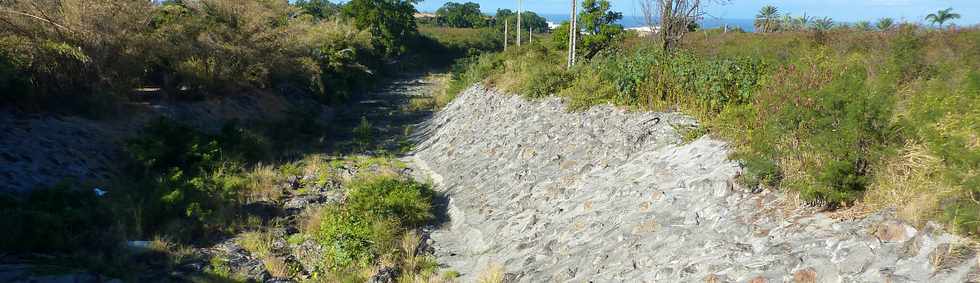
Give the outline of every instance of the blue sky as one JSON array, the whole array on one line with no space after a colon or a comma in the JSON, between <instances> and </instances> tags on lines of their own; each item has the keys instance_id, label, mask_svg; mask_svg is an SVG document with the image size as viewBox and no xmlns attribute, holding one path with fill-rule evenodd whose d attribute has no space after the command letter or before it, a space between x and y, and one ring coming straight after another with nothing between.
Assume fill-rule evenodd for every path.
<instances>
[{"instance_id":1,"label":"blue sky","mask_svg":"<svg viewBox=\"0 0 980 283\"><path fill-rule=\"evenodd\" d=\"M723 5L712 4L708 9L710 16L733 19L752 19L761 6L769 4L776 6L784 13L788 12L795 16L804 15L822 17L827 16L839 21L853 22L863 20L872 20L883 17L891 17L899 20L903 19L913 22L923 21L926 14L950 7L954 8L954 12L961 14L963 18L953 21L959 25L972 25L980 23L980 0L786 0L780 1L768 0L731 0L729 4ZM524 0L525 9L545 14L566 14L570 8L570 0ZM453 2L477 2L485 12L492 12L499 8L516 9L517 0L457 0ZM640 14L638 0L612 0L614 10L622 12L627 16ZM418 5L420 11L434 11L448 1L438 0L426 0Z\"/></svg>"}]
</instances>

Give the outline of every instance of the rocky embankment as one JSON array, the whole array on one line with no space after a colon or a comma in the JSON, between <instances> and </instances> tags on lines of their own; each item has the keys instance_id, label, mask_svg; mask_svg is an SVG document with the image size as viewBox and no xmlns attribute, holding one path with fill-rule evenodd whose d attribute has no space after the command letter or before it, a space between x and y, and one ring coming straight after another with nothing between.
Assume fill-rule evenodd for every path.
<instances>
[{"instance_id":1,"label":"rocky embankment","mask_svg":"<svg viewBox=\"0 0 980 283\"><path fill-rule=\"evenodd\" d=\"M26 192L41 187L50 187L60 182L72 180L78 182L96 185L110 180L119 173L124 154L122 150L124 141L137 135L147 122L160 117L166 117L207 133L217 133L226 122L234 120L245 121L261 118L271 120L287 115L287 111L318 106L319 120L326 125L335 112L328 107L323 106L311 97L297 93L277 94L266 92L253 92L196 102L148 101L125 104L125 113L111 119L95 120L71 116L61 116L49 114L26 114L0 109L0 192Z\"/></svg>"},{"instance_id":2,"label":"rocky embankment","mask_svg":"<svg viewBox=\"0 0 980 283\"><path fill-rule=\"evenodd\" d=\"M491 265L501 265L506 271L506 277L521 282L667 282L686 281L731 282L974 282L980 279L980 263L975 252L964 241L931 225L916 228L896 220L885 210L857 220L841 220L785 205L778 192L749 193L734 182L741 167L727 158L729 150L724 142L706 137L684 144L675 129L691 125L696 121L674 113L639 113L604 107L569 114L557 98L531 102L475 85L420 128L418 148L411 160L418 171L425 172L449 198L449 222L431 233L438 261L462 273L462 282L470 282Z\"/></svg>"}]
</instances>

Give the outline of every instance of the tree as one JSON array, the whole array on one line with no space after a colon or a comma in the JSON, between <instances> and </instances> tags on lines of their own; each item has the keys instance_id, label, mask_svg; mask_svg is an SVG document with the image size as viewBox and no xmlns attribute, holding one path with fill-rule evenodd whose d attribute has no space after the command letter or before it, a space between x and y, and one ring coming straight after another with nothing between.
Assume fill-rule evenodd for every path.
<instances>
[{"instance_id":1,"label":"tree","mask_svg":"<svg viewBox=\"0 0 980 283\"><path fill-rule=\"evenodd\" d=\"M486 26L486 21L485 16L481 13L479 4L471 2L468 2L463 4L452 2L448 2L436 11L436 20L439 25L453 27L464 28L481 27Z\"/></svg>"},{"instance_id":2,"label":"tree","mask_svg":"<svg viewBox=\"0 0 980 283\"><path fill-rule=\"evenodd\" d=\"M877 21L875 25L876 28L881 31L886 31L890 30L895 27L894 26L894 20L891 18L889 18L885 17L887 18L882 18Z\"/></svg>"},{"instance_id":3,"label":"tree","mask_svg":"<svg viewBox=\"0 0 980 283\"><path fill-rule=\"evenodd\" d=\"M654 17L660 20L660 26L658 32L662 47L665 51L673 48L689 30L691 23L696 23L703 15L703 5L712 2L724 3L729 0L642 0L640 3L644 17L648 26L653 27Z\"/></svg>"},{"instance_id":4,"label":"tree","mask_svg":"<svg viewBox=\"0 0 980 283\"><path fill-rule=\"evenodd\" d=\"M778 20L780 14L777 8L771 5L767 5L762 8L756 16L754 25L757 30L761 30L761 32L766 33L775 31Z\"/></svg>"},{"instance_id":5,"label":"tree","mask_svg":"<svg viewBox=\"0 0 980 283\"><path fill-rule=\"evenodd\" d=\"M821 31L826 31L831 29L834 28L834 22L832 18L826 17L822 17L824 18L819 18L814 20L813 23L813 29Z\"/></svg>"},{"instance_id":6,"label":"tree","mask_svg":"<svg viewBox=\"0 0 980 283\"><path fill-rule=\"evenodd\" d=\"M953 8L947 8L947 9L936 11L938 12L927 15L925 19L935 24L939 24L939 28L942 28L943 24L947 21L955 19L960 19L961 15L956 13L952 13Z\"/></svg>"},{"instance_id":7,"label":"tree","mask_svg":"<svg viewBox=\"0 0 980 283\"><path fill-rule=\"evenodd\" d=\"M588 59L593 57L600 51L610 46L614 39L623 33L623 27L615 22L623 18L622 13L610 11L610 4L608 0L584 0L582 4L582 11L579 15L579 22L588 34L582 37L582 50L584 57Z\"/></svg>"},{"instance_id":8,"label":"tree","mask_svg":"<svg viewBox=\"0 0 980 283\"><path fill-rule=\"evenodd\" d=\"M862 31L870 31L873 29L871 23L867 21L858 21L854 26L855 29Z\"/></svg>"},{"instance_id":9,"label":"tree","mask_svg":"<svg viewBox=\"0 0 980 283\"><path fill-rule=\"evenodd\" d=\"M547 19L533 12L528 11L524 11L521 13L522 25L525 31L527 27L531 27L536 32L547 32L549 29ZM511 24L516 24L517 14L508 9L498 10L494 18L494 24L502 29L504 22L509 20Z\"/></svg>"},{"instance_id":10,"label":"tree","mask_svg":"<svg viewBox=\"0 0 980 283\"><path fill-rule=\"evenodd\" d=\"M417 27L414 17L416 11L414 6L419 0L352 0L343 7L343 15L353 19L357 28L370 30L377 38L377 44L384 48L385 52L391 55L398 55L404 53L407 49L407 43L418 35Z\"/></svg>"},{"instance_id":11,"label":"tree","mask_svg":"<svg viewBox=\"0 0 980 283\"><path fill-rule=\"evenodd\" d=\"M328 0L297 0L294 5L302 9L304 13L313 16L315 19L320 20L326 19L337 15L340 9L339 5L333 3Z\"/></svg>"}]
</instances>

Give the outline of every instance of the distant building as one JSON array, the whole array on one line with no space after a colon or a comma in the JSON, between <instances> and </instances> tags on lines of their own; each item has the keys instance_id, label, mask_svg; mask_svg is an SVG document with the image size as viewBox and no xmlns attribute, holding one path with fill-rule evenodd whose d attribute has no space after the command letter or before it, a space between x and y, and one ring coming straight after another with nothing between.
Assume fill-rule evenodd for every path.
<instances>
[{"instance_id":1,"label":"distant building","mask_svg":"<svg viewBox=\"0 0 980 283\"><path fill-rule=\"evenodd\" d=\"M638 36L645 37L652 36L659 32L660 28L659 26L654 26L652 27L648 26L645 26L641 27L634 27L628 28L625 30L637 32Z\"/></svg>"},{"instance_id":2,"label":"distant building","mask_svg":"<svg viewBox=\"0 0 980 283\"><path fill-rule=\"evenodd\" d=\"M414 14L414 18L419 19L432 19L436 18L436 15L434 13L418 12Z\"/></svg>"}]
</instances>

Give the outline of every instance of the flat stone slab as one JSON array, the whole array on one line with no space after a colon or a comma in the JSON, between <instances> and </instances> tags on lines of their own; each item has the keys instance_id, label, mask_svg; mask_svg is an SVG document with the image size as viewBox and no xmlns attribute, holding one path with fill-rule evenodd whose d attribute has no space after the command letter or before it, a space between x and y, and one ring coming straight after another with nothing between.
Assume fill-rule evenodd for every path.
<instances>
[{"instance_id":1,"label":"flat stone slab","mask_svg":"<svg viewBox=\"0 0 980 283\"><path fill-rule=\"evenodd\" d=\"M449 196L449 222L430 233L439 262L462 274L461 282L470 282L491 265L503 265L508 277L523 282L673 282L678 281L737 282L964 282L980 278L980 267L975 252L964 252L963 240L929 226L919 230L896 221L885 211L862 219L843 221L812 213L782 210L779 193L747 193L734 183L741 167L729 158L727 143L706 137L684 144L675 129L696 124L694 119L675 113L629 112L604 105L581 112L567 112L558 98L529 101L477 85L465 91L418 130L419 145L409 161Z\"/></svg>"}]
</instances>

